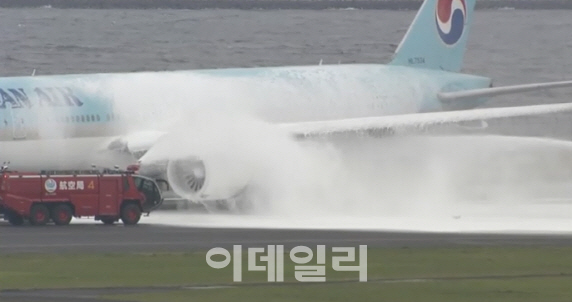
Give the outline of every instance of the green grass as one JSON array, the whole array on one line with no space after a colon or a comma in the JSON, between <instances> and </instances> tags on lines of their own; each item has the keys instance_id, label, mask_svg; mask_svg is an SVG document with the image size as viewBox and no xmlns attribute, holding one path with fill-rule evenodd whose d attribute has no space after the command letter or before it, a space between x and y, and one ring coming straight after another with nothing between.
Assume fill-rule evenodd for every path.
<instances>
[{"instance_id":1,"label":"green grass","mask_svg":"<svg viewBox=\"0 0 572 302\"><path fill-rule=\"evenodd\" d=\"M156 302L167 301L171 302L188 301L241 301L258 302L321 301L336 302L357 301L426 302L484 302L508 302L517 301L521 302L556 301L569 302L572 298L572 278L537 278L513 280L474 280L384 284L376 283L327 284L287 286L271 286L227 288L212 290L181 290L164 293L126 295L110 296L110 298L132 301Z\"/></svg>"},{"instance_id":2,"label":"green grass","mask_svg":"<svg viewBox=\"0 0 572 302\"><path fill-rule=\"evenodd\" d=\"M246 255L243 256L243 283L232 284L232 266L219 270L211 268L206 264L205 253L155 254L105 254L41 255L29 254L0 256L0 289L147 286L228 284L236 287L212 290L182 290L164 293L118 296L112 297L139 301L222 301L226 300L273 301L345 301L349 300L380 301L380 297L392 301L572 301L572 261L572 248L540 247L472 247L462 248L368 249L368 283L332 283L308 285L294 281L294 264L285 256L285 280L293 283L276 286L259 286L252 283L266 283L266 272L246 272ZM329 269L327 273L327 281L358 279L357 272L335 272ZM406 282L384 283L375 280L405 278L440 278L452 278L445 280L431 280L424 282ZM535 277L494 279L494 276L513 276L536 275ZM456 279L454 278L486 276L482 279ZM327 260L327 267L332 266Z\"/></svg>"}]
</instances>

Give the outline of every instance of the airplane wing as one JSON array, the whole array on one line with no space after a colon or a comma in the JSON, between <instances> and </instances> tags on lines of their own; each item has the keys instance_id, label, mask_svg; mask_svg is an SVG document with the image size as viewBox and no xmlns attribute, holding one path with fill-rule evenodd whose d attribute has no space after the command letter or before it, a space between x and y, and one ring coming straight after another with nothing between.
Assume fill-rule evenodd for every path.
<instances>
[{"instance_id":1,"label":"airplane wing","mask_svg":"<svg viewBox=\"0 0 572 302\"><path fill-rule=\"evenodd\" d=\"M431 126L471 121L479 121L513 117L532 116L563 112L572 112L572 103L536 105L513 107L488 108L452 111L408 114L387 116L368 117L332 120L277 124L282 129L298 137L309 137L343 133L373 131L379 130L397 132L419 131ZM159 131L142 131L123 136L115 137L107 143L104 149L109 150L127 151L139 157L152 147L157 141L167 133Z\"/></svg>"},{"instance_id":2,"label":"airplane wing","mask_svg":"<svg viewBox=\"0 0 572 302\"><path fill-rule=\"evenodd\" d=\"M462 122L467 121L489 120L503 118L523 116L529 116L562 112L568 112L572 111L572 103L563 103L559 104L552 104L511 107L489 108L440 112L421 113L389 116L355 118L334 120L279 124L283 129L298 136L307 137L341 133L377 130L407 131L420 130L424 129L429 126Z\"/></svg>"},{"instance_id":3,"label":"airplane wing","mask_svg":"<svg viewBox=\"0 0 572 302\"><path fill-rule=\"evenodd\" d=\"M438 94L439 100L447 102L469 98L490 97L507 94L527 92L537 90L570 87L572 86L572 81L561 81L555 82L535 83L500 87L476 89L451 92L442 92Z\"/></svg>"}]
</instances>

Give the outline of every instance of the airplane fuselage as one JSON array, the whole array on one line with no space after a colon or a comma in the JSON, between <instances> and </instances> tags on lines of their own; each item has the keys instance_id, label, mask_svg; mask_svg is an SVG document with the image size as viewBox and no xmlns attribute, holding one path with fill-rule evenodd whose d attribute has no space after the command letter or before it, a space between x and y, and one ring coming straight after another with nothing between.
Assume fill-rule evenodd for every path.
<instances>
[{"instance_id":1,"label":"airplane fuselage","mask_svg":"<svg viewBox=\"0 0 572 302\"><path fill-rule=\"evenodd\" d=\"M240 110L270 122L294 122L372 116L379 116L436 111L447 109L436 97L438 92L489 87L490 78L424 69L385 65L324 65L314 66L225 69L123 74L93 74L56 76L16 77L0 79L0 141L27 140L59 138L103 137L125 134L153 121L185 117L190 112L220 110ZM483 101L473 100L456 107L466 109L478 106Z\"/></svg>"}]
</instances>

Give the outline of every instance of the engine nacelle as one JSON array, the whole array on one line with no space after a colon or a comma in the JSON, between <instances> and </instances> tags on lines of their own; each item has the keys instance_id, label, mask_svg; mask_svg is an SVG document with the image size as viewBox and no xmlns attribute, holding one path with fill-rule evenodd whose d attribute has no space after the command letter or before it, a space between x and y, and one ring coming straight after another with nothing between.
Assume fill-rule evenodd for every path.
<instances>
[{"instance_id":1,"label":"engine nacelle","mask_svg":"<svg viewBox=\"0 0 572 302\"><path fill-rule=\"evenodd\" d=\"M184 198L195 201L210 200L222 200L234 197L240 193L249 183L251 176L251 172L247 164L230 158L209 158L188 157L186 158L169 160L166 171L167 178L174 192Z\"/></svg>"}]
</instances>

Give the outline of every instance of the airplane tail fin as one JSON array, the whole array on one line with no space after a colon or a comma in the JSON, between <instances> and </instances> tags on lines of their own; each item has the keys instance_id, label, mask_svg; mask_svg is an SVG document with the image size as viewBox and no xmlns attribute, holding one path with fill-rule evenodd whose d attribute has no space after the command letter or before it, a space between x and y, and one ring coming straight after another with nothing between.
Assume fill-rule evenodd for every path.
<instances>
[{"instance_id":1,"label":"airplane tail fin","mask_svg":"<svg viewBox=\"0 0 572 302\"><path fill-rule=\"evenodd\" d=\"M425 0L421 6L412 24L395 52L391 65L398 65L458 72L461 70L468 37L468 33L471 25L476 0Z\"/></svg>"}]
</instances>

